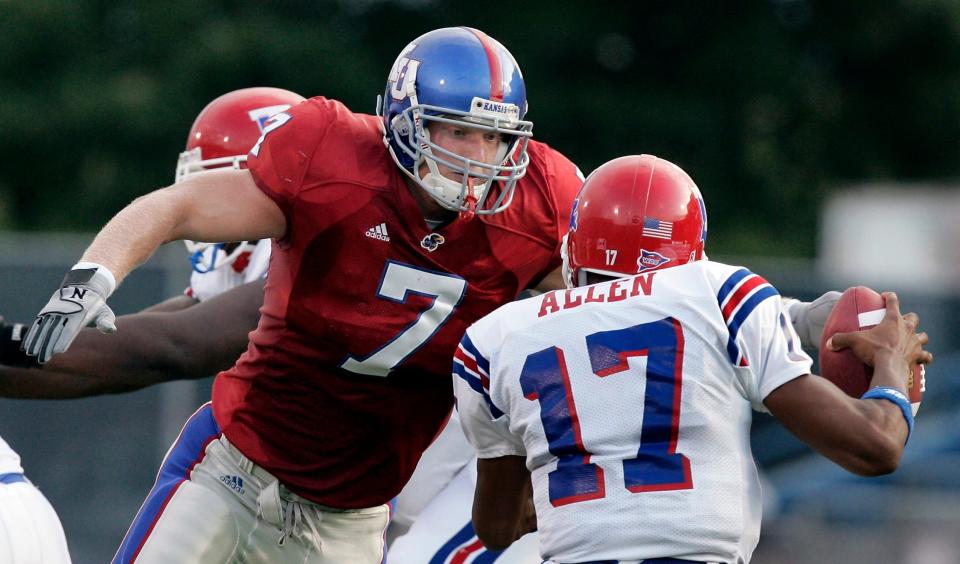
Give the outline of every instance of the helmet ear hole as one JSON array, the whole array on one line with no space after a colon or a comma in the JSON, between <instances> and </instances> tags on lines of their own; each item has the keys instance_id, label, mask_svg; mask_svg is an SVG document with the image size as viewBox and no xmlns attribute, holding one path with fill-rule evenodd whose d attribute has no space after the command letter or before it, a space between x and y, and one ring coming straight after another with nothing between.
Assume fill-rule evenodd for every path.
<instances>
[{"instance_id":1,"label":"helmet ear hole","mask_svg":"<svg viewBox=\"0 0 960 564\"><path fill-rule=\"evenodd\" d=\"M393 118L392 123L393 128L399 135L403 136L407 136L410 132L407 121L403 119L399 114Z\"/></svg>"},{"instance_id":2,"label":"helmet ear hole","mask_svg":"<svg viewBox=\"0 0 960 564\"><path fill-rule=\"evenodd\" d=\"M583 269L579 269L577 273L578 274L577 287L581 287L590 284L590 274L587 270Z\"/></svg>"}]
</instances>

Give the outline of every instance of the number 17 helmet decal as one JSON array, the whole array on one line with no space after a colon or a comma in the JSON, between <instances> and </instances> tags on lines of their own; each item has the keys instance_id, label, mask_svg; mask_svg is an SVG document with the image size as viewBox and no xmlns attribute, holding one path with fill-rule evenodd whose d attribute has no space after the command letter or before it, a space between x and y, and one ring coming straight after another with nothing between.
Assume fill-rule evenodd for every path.
<instances>
[{"instance_id":1,"label":"number 17 helmet decal","mask_svg":"<svg viewBox=\"0 0 960 564\"><path fill-rule=\"evenodd\" d=\"M219 168L245 168L248 153L257 142L272 116L285 111L304 100L300 95L279 88L258 87L237 90L220 96L208 104L196 118L190 130L185 151L179 155L174 182L179 182L188 176ZM185 241L194 270L203 273L233 264L244 251L251 251L256 243L245 241L234 244L212 243ZM223 206L229 206L229 202L223 202Z\"/></svg>"},{"instance_id":2,"label":"number 17 helmet decal","mask_svg":"<svg viewBox=\"0 0 960 564\"><path fill-rule=\"evenodd\" d=\"M445 208L468 213L491 214L504 210L511 202L516 182L524 175L529 161L526 149L533 123L524 120L528 108L523 77L515 60L505 47L482 32L471 28L460 27L434 30L416 39L401 52L390 73L382 102L378 103L378 111L383 119L384 141L394 160L403 171ZM431 122L452 123L498 134L502 138L494 164L480 162L445 149L431 141L427 125ZM437 165L456 171L460 179L454 180L441 176ZM499 191L494 189L495 183L503 183ZM427 171L422 177L420 171L425 164Z\"/></svg>"},{"instance_id":3,"label":"number 17 helmet decal","mask_svg":"<svg viewBox=\"0 0 960 564\"><path fill-rule=\"evenodd\" d=\"M706 210L698 187L682 169L670 162L651 155L621 157L605 163L588 176L574 203L569 231L562 245L564 274L568 287L586 285L586 272L619 277L685 264L702 258L707 231Z\"/></svg>"}]
</instances>

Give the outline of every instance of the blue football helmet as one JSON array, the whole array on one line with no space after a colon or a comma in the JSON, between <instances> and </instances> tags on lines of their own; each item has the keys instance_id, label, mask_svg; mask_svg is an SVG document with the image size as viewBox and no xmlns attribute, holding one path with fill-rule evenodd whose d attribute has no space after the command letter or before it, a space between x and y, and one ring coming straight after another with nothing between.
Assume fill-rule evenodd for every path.
<instances>
[{"instance_id":1,"label":"blue football helmet","mask_svg":"<svg viewBox=\"0 0 960 564\"><path fill-rule=\"evenodd\" d=\"M529 161L527 143L532 134L532 122L524 120L527 110L524 80L515 59L503 45L476 29L458 27L434 30L417 38L401 52L390 73L383 98L378 104L378 115L383 118L384 141L394 160L403 171L445 208L466 213L491 214L504 210L511 203L516 182L525 174ZM499 134L502 139L495 164L479 162L445 149L431 141L427 125L431 122L452 123ZM438 163L462 175L460 180L451 180L440 175ZM502 189L487 203L495 182L502 182ZM426 175L419 174L423 164L427 167Z\"/></svg>"}]
</instances>

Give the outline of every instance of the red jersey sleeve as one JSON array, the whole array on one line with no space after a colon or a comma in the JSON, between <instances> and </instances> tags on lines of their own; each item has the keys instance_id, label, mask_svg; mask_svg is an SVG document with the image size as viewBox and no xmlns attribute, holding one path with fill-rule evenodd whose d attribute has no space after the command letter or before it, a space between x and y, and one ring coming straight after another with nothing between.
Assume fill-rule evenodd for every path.
<instances>
[{"instance_id":1,"label":"red jersey sleeve","mask_svg":"<svg viewBox=\"0 0 960 564\"><path fill-rule=\"evenodd\" d=\"M292 214L292 204L299 195L313 156L330 126L330 110L334 103L323 98L313 98L272 117L265 125L262 137L249 154L247 165L257 186L280 207L286 218L289 230Z\"/></svg>"},{"instance_id":2,"label":"red jersey sleeve","mask_svg":"<svg viewBox=\"0 0 960 564\"><path fill-rule=\"evenodd\" d=\"M542 145L542 155L548 196L552 199L552 203L555 215L555 223L551 226L553 231L551 234L556 243L554 248L553 255L548 267L538 276L537 282L560 266L561 262L560 247L563 237L568 231L573 203L577 196L584 180L583 174L575 164L562 154L546 145Z\"/></svg>"}]
</instances>

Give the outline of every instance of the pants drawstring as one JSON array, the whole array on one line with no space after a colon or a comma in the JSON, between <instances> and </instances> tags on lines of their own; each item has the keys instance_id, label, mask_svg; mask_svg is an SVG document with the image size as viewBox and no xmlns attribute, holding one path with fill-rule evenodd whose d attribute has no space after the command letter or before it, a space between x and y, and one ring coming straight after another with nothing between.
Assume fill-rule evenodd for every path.
<instances>
[{"instance_id":1,"label":"pants drawstring","mask_svg":"<svg viewBox=\"0 0 960 564\"><path fill-rule=\"evenodd\" d=\"M322 550L322 544L319 531L316 526L315 521L319 521L322 517L322 514L314 508L305 508L299 501L289 500L285 500L286 504L281 531L278 541L278 546L283 546L288 538L303 533L302 525L306 525L308 535L309 534L318 550ZM305 515L305 511L311 510L312 515Z\"/></svg>"}]
</instances>

